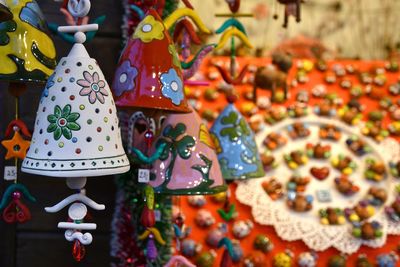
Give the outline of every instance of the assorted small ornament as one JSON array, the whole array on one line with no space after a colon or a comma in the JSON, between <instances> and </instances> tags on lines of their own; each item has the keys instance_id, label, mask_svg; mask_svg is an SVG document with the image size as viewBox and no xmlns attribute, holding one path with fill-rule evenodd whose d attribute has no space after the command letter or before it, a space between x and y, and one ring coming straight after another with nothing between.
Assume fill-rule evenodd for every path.
<instances>
[{"instance_id":1,"label":"assorted small ornament","mask_svg":"<svg viewBox=\"0 0 400 267\"><path fill-rule=\"evenodd\" d=\"M296 95L296 100L297 102L307 104L309 102L310 98L308 91L304 90L300 90Z\"/></svg>"},{"instance_id":2,"label":"assorted small ornament","mask_svg":"<svg viewBox=\"0 0 400 267\"><path fill-rule=\"evenodd\" d=\"M298 258L297 263L299 267L313 267L317 266L318 255L314 252L303 252L299 254Z\"/></svg>"},{"instance_id":3,"label":"assorted small ornament","mask_svg":"<svg viewBox=\"0 0 400 267\"><path fill-rule=\"evenodd\" d=\"M299 23L301 20L301 7L302 1L294 0L277 0L279 3L285 5L284 14L284 21L282 27L287 28L289 20L290 15L291 16L295 17L296 22ZM277 14L275 14L274 17L276 19L278 18Z\"/></svg>"},{"instance_id":4,"label":"assorted small ornament","mask_svg":"<svg viewBox=\"0 0 400 267\"><path fill-rule=\"evenodd\" d=\"M236 210L236 205L230 202L228 198L227 198L224 204L223 208L218 209L217 212L223 220L227 222L233 220L238 216L238 212Z\"/></svg>"},{"instance_id":5,"label":"assorted small ornament","mask_svg":"<svg viewBox=\"0 0 400 267\"><path fill-rule=\"evenodd\" d=\"M320 138L323 139L331 140L335 141L339 141L341 137L341 131L335 125L329 124L324 124L320 126L319 135Z\"/></svg>"},{"instance_id":6,"label":"assorted small ornament","mask_svg":"<svg viewBox=\"0 0 400 267\"><path fill-rule=\"evenodd\" d=\"M206 240L207 245L212 246L210 247L217 248L218 246L220 241L226 236L227 232L227 225L222 223L220 224L219 224L217 228L211 230L207 233Z\"/></svg>"},{"instance_id":7,"label":"assorted small ornament","mask_svg":"<svg viewBox=\"0 0 400 267\"><path fill-rule=\"evenodd\" d=\"M391 134L395 136L400 136L400 121L396 121L394 122L393 122L388 125L388 129L390 133Z\"/></svg>"},{"instance_id":8,"label":"assorted small ornament","mask_svg":"<svg viewBox=\"0 0 400 267\"><path fill-rule=\"evenodd\" d=\"M335 184L336 188L339 192L345 196L351 196L355 194L360 190L359 186L355 185L353 181L350 180L347 176L343 175L342 176L335 178Z\"/></svg>"},{"instance_id":9,"label":"assorted small ornament","mask_svg":"<svg viewBox=\"0 0 400 267\"><path fill-rule=\"evenodd\" d=\"M373 186L368 190L366 198L372 206L381 206L385 203L388 198L388 194L386 189L377 187L375 186Z\"/></svg>"},{"instance_id":10,"label":"assorted small ornament","mask_svg":"<svg viewBox=\"0 0 400 267\"><path fill-rule=\"evenodd\" d=\"M287 197L286 203L289 208L290 209L296 212L306 212L311 210L312 209L313 199L312 195L306 195L300 194L293 192L288 192Z\"/></svg>"},{"instance_id":11,"label":"assorted small ornament","mask_svg":"<svg viewBox=\"0 0 400 267\"><path fill-rule=\"evenodd\" d=\"M308 177L302 177L302 176L298 174L294 174L289 180L286 185L287 190L289 191L293 191L298 193L305 192L306 190L306 188L311 179Z\"/></svg>"},{"instance_id":12,"label":"assorted small ornament","mask_svg":"<svg viewBox=\"0 0 400 267\"><path fill-rule=\"evenodd\" d=\"M296 150L292 152L291 152L288 154L284 154L284 156L283 156L286 163L290 169L296 169L306 164L309 160L306 154L306 153L301 150Z\"/></svg>"},{"instance_id":13,"label":"assorted small ornament","mask_svg":"<svg viewBox=\"0 0 400 267\"><path fill-rule=\"evenodd\" d=\"M368 145L366 141L365 141L361 138L355 135L353 135L347 139L346 142L347 145L350 151L352 151L355 155L360 156L362 156L372 151L372 148Z\"/></svg>"},{"instance_id":14,"label":"assorted small ornament","mask_svg":"<svg viewBox=\"0 0 400 267\"><path fill-rule=\"evenodd\" d=\"M318 143L314 145L311 143L307 143L306 146L306 152L309 158L322 159L328 159L331 155L331 146L329 145L323 145L320 143Z\"/></svg>"},{"instance_id":15,"label":"assorted small ornament","mask_svg":"<svg viewBox=\"0 0 400 267\"><path fill-rule=\"evenodd\" d=\"M324 209L320 209L319 212L320 219L320 223L324 225L344 225L342 224L346 223L346 218L342 209L338 208L332 208L331 207Z\"/></svg>"},{"instance_id":16,"label":"assorted small ornament","mask_svg":"<svg viewBox=\"0 0 400 267\"><path fill-rule=\"evenodd\" d=\"M311 94L312 92L313 97L318 98L324 98L327 93L327 89L325 85L323 84L319 84L317 85L311 89Z\"/></svg>"},{"instance_id":17,"label":"assorted small ornament","mask_svg":"<svg viewBox=\"0 0 400 267\"><path fill-rule=\"evenodd\" d=\"M296 122L291 125L287 127L287 129L289 136L293 139L304 138L309 136L311 132L310 131L309 126L303 123L299 122Z\"/></svg>"},{"instance_id":18,"label":"assorted small ornament","mask_svg":"<svg viewBox=\"0 0 400 267\"><path fill-rule=\"evenodd\" d=\"M291 267L293 263L293 258L294 256L292 252L290 251L284 251L286 252L281 252L274 255L272 262L272 266L275 267Z\"/></svg>"},{"instance_id":19,"label":"assorted small ornament","mask_svg":"<svg viewBox=\"0 0 400 267\"><path fill-rule=\"evenodd\" d=\"M350 125L356 125L360 122L362 118L362 114L357 108L351 107L348 105L346 105L346 106L338 110L338 115L342 121Z\"/></svg>"},{"instance_id":20,"label":"assorted small ornament","mask_svg":"<svg viewBox=\"0 0 400 267\"><path fill-rule=\"evenodd\" d=\"M265 172L271 171L272 170L276 168L279 164L275 158L275 156L269 151L264 151L264 152L260 154L260 156Z\"/></svg>"},{"instance_id":21,"label":"assorted small ornament","mask_svg":"<svg viewBox=\"0 0 400 267\"><path fill-rule=\"evenodd\" d=\"M273 250L274 246L274 245L270 239L265 235L261 234L258 234L255 238L253 243L253 247L257 250L258 250L264 253L267 253Z\"/></svg>"},{"instance_id":22,"label":"assorted small ornament","mask_svg":"<svg viewBox=\"0 0 400 267\"><path fill-rule=\"evenodd\" d=\"M368 201L364 200L365 201L361 201L353 208L346 208L345 210L345 214L348 219L351 223L357 224L359 222L364 221L370 218L374 215L376 211L375 209Z\"/></svg>"},{"instance_id":23,"label":"assorted small ornament","mask_svg":"<svg viewBox=\"0 0 400 267\"><path fill-rule=\"evenodd\" d=\"M339 171L344 175L350 175L356 170L357 166L356 162L350 157L343 154L339 154L339 155L331 159L331 163L333 167Z\"/></svg>"},{"instance_id":24,"label":"assorted small ornament","mask_svg":"<svg viewBox=\"0 0 400 267\"><path fill-rule=\"evenodd\" d=\"M232 232L235 238L240 239L242 239L248 236L251 232L254 226L253 222L250 220L242 220L234 222L234 223L232 227Z\"/></svg>"},{"instance_id":25,"label":"assorted small ornament","mask_svg":"<svg viewBox=\"0 0 400 267\"><path fill-rule=\"evenodd\" d=\"M364 172L364 174L365 178L372 181L379 182L386 178L387 174L387 169L386 171L385 163L379 160L372 158L368 158L364 161L366 161L366 168Z\"/></svg>"},{"instance_id":26,"label":"assorted small ornament","mask_svg":"<svg viewBox=\"0 0 400 267\"><path fill-rule=\"evenodd\" d=\"M264 190L269 196L274 201L283 197L284 196L283 187L282 183L277 180L277 179L273 177L268 180L269 181L264 181L262 184L262 186Z\"/></svg>"},{"instance_id":27,"label":"assorted small ornament","mask_svg":"<svg viewBox=\"0 0 400 267\"><path fill-rule=\"evenodd\" d=\"M288 107L287 110L288 115L293 118L300 118L308 115L309 112L306 104L300 102L296 102L296 103Z\"/></svg>"},{"instance_id":28,"label":"assorted small ornament","mask_svg":"<svg viewBox=\"0 0 400 267\"><path fill-rule=\"evenodd\" d=\"M266 122L271 125L275 124L283 120L287 117L287 111L285 107L281 106L272 108L266 110L264 116L265 122Z\"/></svg>"},{"instance_id":29,"label":"assorted small ornament","mask_svg":"<svg viewBox=\"0 0 400 267\"><path fill-rule=\"evenodd\" d=\"M371 221L373 222L362 222L353 226L352 233L354 237L359 238L366 240L371 240L381 238L383 234L382 227L380 223L376 221Z\"/></svg>"},{"instance_id":30,"label":"assorted small ornament","mask_svg":"<svg viewBox=\"0 0 400 267\"><path fill-rule=\"evenodd\" d=\"M398 195L396 198L390 206L385 207L385 212L390 219L395 222L400 222L400 198Z\"/></svg>"},{"instance_id":31,"label":"assorted small ornament","mask_svg":"<svg viewBox=\"0 0 400 267\"><path fill-rule=\"evenodd\" d=\"M365 254L360 254L362 255L358 255L356 263L356 267L373 267L373 264L370 262Z\"/></svg>"},{"instance_id":32,"label":"assorted small ornament","mask_svg":"<svg viewBox=\"0 0 400 267\"><path fill-rule=\"evenodd\" d=\"M286 137L279 133L273 132L269 134L268 134L263 143L268 149L272 151L284 146L287 142L288 141Z\"/></svg>"},{"instance_id":33,"label":"assorted small ornament","mask_svg":"<svg viewBox=\"0 0 400 267\"><path fill-rule=\"evenodd\" d=\"M325 117L332 117L336 115L336 105L334 105L331 101L325 100L324 101L317 103L314 107L314 111L317 115Z\"/></svg>"},{"instance_id":34,"label":"assorted small ornament","mask_svg":"<svg viewBox=\"0 0 400 267\"><path fill-rule=\"evenodd\" d=\"M310 174L315 178L321 181L325 180L329 176L330 172L330 170L329 168L325 166L326 167L312 167L310 170Z\"/></svg>"},{"instance_id":35,"label":"assorted small ornament","mask_svg":"<svg viewBox=\"0 0 400 267\"><path fill-rule=\"evenodd\" d=\"M378 267L393 267L397 266L397 262L399 261L399 257L396 253L392 252L385 254L379 254L376 259L376 262Z\"/></svg>"},{"instance_id":36,"label":"assorted small ornament","mask_svg":"<svg viewBox=\"0 0 400 267\"><path fill-rule=\"evenodd\" d=\"M383 126L381 122L377 122L370 121L366 122L365 127L362 129L362 133L367 136L372 138L373 139L377 142L381 142L382 141L387 137L389 136L389 131L383 128Z\"/></svg>"},{"instance_id":37,"label":"assorted small ornament","mask_svg":"<svg viewBox=\"0 0 400 267\"><path fill-rule=\"evenodd\" d=\"M360 85L356 85L352 87L351 86L350 93L349 91L351 97L358 98L362 97L364 95L364 91L362 86Z\"/></svg>"},{"instance_id":38,"label":"assorted small ornament","mask_svg":"<svg viewBox=\"0 0 400 267\"><path fill-rule=\"evenodd\" d=\"M214 224L216 221L214 217L211 213L211 212L205 209L200 209L199 211L198 209L195 219L196 225L202 228L207 228Z\"/></svg>"}]
</instances>

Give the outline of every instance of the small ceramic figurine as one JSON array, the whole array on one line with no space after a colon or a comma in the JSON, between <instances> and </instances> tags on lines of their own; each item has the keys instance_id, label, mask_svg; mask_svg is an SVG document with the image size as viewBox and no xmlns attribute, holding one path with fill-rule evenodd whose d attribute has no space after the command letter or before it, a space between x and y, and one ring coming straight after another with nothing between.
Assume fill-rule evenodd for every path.
<instances>
[{"instance_id":1,"label":"small ceramic figurine","mask_svg":"<svg viewBox=\"0 0 400 267\"><path fill-rule=\"evenodd\" d=\"M254 224L249 220L245 220L247 221L238 221L233 224L233 229L232 227L233 235L236 237L234 238L242 239L249 235L254 226Z\"/></svg>"},{"instance_id":2,"label":"small ceramic figurine","mask_svg":"<svg viewBox=\"0 0 400 267\"><path fill-rule=\"evenodd\" d=\"M368 219L374 215L375 213L375 208L366 201L361 201L352 209L347 208L346 207L345 212L346 217L351 221L349 222L356 223Z\"/></svg>"},{"instance_id":3,"label":"small ceramic figurine","mask_svg":"<svg viewBox=\"0 0 400 267\"><path fill-rule=\"evenodd\" d=\"M270 134L269 133L263 143L269 150L274 150L279 148L283 146L287 143L287 138L281 134L280 133L272 132Z\"/></svg>"},{"instance_id":4,"label":"small ceramic figurine","mask_svg":"<svg viewBox=\"0 0 400 267\"><path fill-rule=\"evenodd\" d=\"M188 203L193 207L199 208L204 206L206 203L206 198L202 195L194 195L192 196L188 196Z\"/></svg>"},{"instance_id":5,"label":"small ceramic figurine","mask_svg":"<svg viewBox=\"0 0 400 267\"><path fill-rule=\"evenodd\" d=\"M191 239L186 239L182 241L182 254L187 257L192 257L196 255L201 251L202 247L202 245Z\"/></svg>"},{"instance_id":6,"label":"small ceramic figurine","mask_svg":"<svg viewBox=\"0 0 400 267\"><path fill-rule=\"evenodd\" d=\"M298 263L297 261L299 267L314 267L317 265L317 261L318 255L314 252L303 252L299 255L298 259Z\"/></svg>"},{"instance_id":7,"label":"small ceramic figurine","mask_svg":"<svg viewBox=\"0 0 400 267\"><path fill-rule=\"evenodd\" d=\"M297 169L299 166L304 165L308 162L308 158L306 154L302 151L301 150L298 150L294 151L289 154L285 154L284 157L285 160L287 164L290 169Z\"/></svg>"},{"instance_id":8,"label":"small ceramic figurine","mask_svg":"<svg viewBox=\"0 0 400 267\"><path fill-rule=\"evenodd\" d=\"M369 190L367 195L367 199L371 205L375 206L379 206L383 205L386 201L388 197L388 195L387 191L383 188L375 187L377 186L372 186Z\"/></svg>"},{"instance_id":9,"label":"small ceramic figurine","mask_svg":"<svg viewBox=\"0 0 400 267\"><path fill-rule=\"evenodd\" d=\"M353 173L353 172L357 167L356 163L349 157L342 154L339 154L339 155L331 160L331 163L334 168L338 170L344 175L349 175Z\"/></svg>"},{"instance_id":10,"label":"small ceramic figurine","mask_svg":"<svg viewBox=\"0 0 400 267\"><path fill-rule=\"evenodd\" d=\"M307 177L303 177L297 174L294 174L290 179L287 184L287 186L286 186L288 191L294 191L298 193L300 192L304 192L306 189L307 184L310 182L310 178L306 176Z\"/></svg>"},{"instance_id":11,"label":"small ceramic figurine","mask_svg":"<svg viewBox=\"0 0 400 267\"><path fill-rule=\"evenodd\" d=\"M394 221L396 222L400 222L400 197L398 196L395 200L390 206L386 207L385 206L385 211L389 218Z\"/></svg>"},{"instance_id":12,"label":"small ceramic figurine","mask_svg":"<svg viewBox=\"0 0 400 267\"><path fill-rule=\"evenodd\" d=\"M311 210L312 208L313 197L311 195L307 195L299 194L292 192L288 192L288 197L286 202L289 208L294 211L297 212L305 212Z\"/></svg>"},{"instance_id":13,"label":"small ceramic figurine","mask_svg":"<svg viewBox=\"0 0 400 267\"><path fill-rule=\"evenodd\" d=\"M362 254L358 255L356 263L356 267L373 267L373 264L370 262L365 254Z\"/></svg>"},{"instance_id":14,"label":"small ceramic figurine","mask_svg":"<svg viewBox=\"0 0 400 267\"><path fill-rule=\"evenodd\" d=\"M272 125L280 121L281 121L287 117L287 113L286 108L282 106L278 106L278 107L271 108L267 110L266 111L264 116L265 122Z\"/></svg>"},{"instance_id":15,"label":"small ceramic figurine","mask_svg":"<svg viewBox=\"0 0 400 267\"><path fill-rule=\"evenodd\" d=\"M317 115L327 117L331 117L336 115L336 107L331 101L325 100L321 102L319 102L317 103L314 108L314 111Z\"/></svg>"},{"instance_id":16,"label":"small ceramic figurine","mask_svg":"<svg viewBox=\"0 0 400 267\"><path fill-rule=\"evenodd\" d=\"M212 267L214 263L216 258L216 254L215 251L211 250L213 251L205 251L198 255L195 261L197 267Z\"/></svg>"},{"instance_id":17,"label":"small ceramic figurine","mask_svg":"<svg viewBox=\"0 0 400 267\"><path fill-rule=\"evenodd\" d=\"M266 258L263 252L256 250L251 252L250 253L250 254L246 256L243 262L243 266L246 267L262 267L266 266L267 262Z\"/></svg>"},{"instance_id":18,"label":"small ceramic figurine","mask_svg":"<svg viewBox=\"0 0 400 267\"><path fill-rule=\"evenodd\" d=\"M346 143L348 147L352 152L358 156L362 156L370 152L371 152L372 148L363 140L357 136L354 135L352 136L346 140Z\"/></svg>"},{"instance_id":19,"label":"small ceramic figurine","mask_svg":"<svg viewBox=\"0 0 400 267\"><path fill-rule=\"evenodd\" d=\"M282 183L278 182L276 178L272 178L267 181L262 182L262 186L265 192L269 195L272 200L276 200L284 196Z\"/></svg>"},{"instance_id":20,"label":"small ceramic figurine","mask_svg":"<svg viewBox=\"0 0 400 267\"><path fill-rule=\"evenodd\" d=\"M322 145L319 143L315 144L317 145L310 144L312 143L307 143L306 148L306 152L308 156L308 157L318 159L326 159L330 157L331 155L331 146L329 145Z\"/></svg>"},{"instance_id":21,"label":"small ceramic figurine","mask_svg":"<svg viewBox=\"0 0 400 267\"><path fill-rule=\"evenodd\" d=\"M341 138L341 133L339 129L335 126L331 124L327 125L323 124L325 125L321 125L319 133L319 137L322 139L327 139L337 141Z\"/></svg>"},{"instance_id":22,"label":"small ceramic figurine","mask_svg":"<svg viewBox=\"0 0 400 267\"><path fill-rule=\"evenodd\" d=\"M291 252L282 252L275 255L274 254L272 266L275 267L291 267L292 265L292 260L293 256Z\"/></svg>"},{"instance_id":23,"label":"small ceramic figurine","mask_svg":"<svg viewBox=\"0 0 400 267\"><path fill-rule=\"evenodd\" d=\"M218 228L210 230L207 235L206 239L206 243L210 246L214 248L217 248L219 243L221 239L225 237L226 231L227 230L222 227L218 227Z\"/></svg>"},{"instance_id":24,"label":"small ceramic figurine","mask_svg":"<svg viewBox=\"0 0 400 267\"><path fill-rule=\"evenodd\" d=\"M361 130L364 135L370 137L378 143L382 141L389 135L389 131L383 128L382 122L380 120L376 121L373 121L371 120L367 122L366 121L365 126Z\"/></svg>"},{"instance_id":25,"label":"small ceramic figurine","mask_svg":"<svg viewBox=\"0 0 400 267\"><path fill-rule=\"evenodd\" d=\"M353 230L352 231L353 236L364 239L365 240L370 240L382 237L383 233L382 230L382 226L377 221L373 221L371 222L364 222L358 225L354 226Z\"/></svg>"},{"instance_id":26,"label":"small ceramic figurine","mask_svg":"<svg viewBox=\"0 0 400 267\"><path fill-rule=\"evenodd\" d=\"M254 248L261 251L265 253L270 252L274 247L274 246L270 239L266 236L262 234L258 234L255 239L253 245Z\"/></svg>"},{"instance_id":27,"label":"small ceramic figurine","mask_svg":"<svg viewBox=\"0 0 400 267\"><path fill-rule=\"evenodd\" d=\"M311 172L312 176L319 180L324 180L329 176L330 170L328 167L313 167L310 170L310 174Z\"/></svg>"},{"instance_id":28,"label":"small ceramic figurine","mask_svg":"<svg viewBox=\"0 0 400 267\"><path fill-rule=\"evenodd\" d=\"M214 224L215 223L215 219L212 214L208 210L202 209L197 212L195 219L196 224L200 227L206 228Z\"/></svg>"},{"instance_id":29,"label":"small ceramic figurine","mask_svg":"<svg viewBox=\"0 0 400 267\"><path fill-rule=\"evenodd\" d=\"M372 158L367 158L366 161L367 166L365 171L364 174L366 179L377 182L382 181L386 176L386 170L385 163Z\"/></svg>"},{"instance_id":30,"label":"small ceramic figurine","mask_svg":"<svg viewBox=\"0 0 400 267\"><path fill-rule=\"evenodd\" d=\"M346 106L338 110L338 114L341 119L341 120L350 125L357 125L360 121L362 118L362 114L358 109L353 107L349 107L349 105Z\"/></svg>"},{"instance_id":31,"label":"small ceramic figurine","mask_svg":"<svg viewBox=\"0 0 400 267\"><path fill-rule=\"evenodd\" d=\"M377 256L377 266L380 267L394 267L396 266L399 259L399 256L397 255L393 252L392 252L388 254L381 254Z\"/></svg>"},{"instance_id":32,"label":"small ceramic figurine","mask_svg":"<svg viewBox=\"0 0 400 267\"><path fill-rule=\"evenodd\" d=\"M296 102L296 103L288 107L288 115L293 118L298 118L303 117L307 115L308 115L308 108L306 104L300 102Z\"/></svg>"},{"instance_id":33,"label":"small ceramic figurine","mask_svg":"<svg viewBox=\"0 0 400 267\"><path fill-rule=\"evenodd\" d=\"M345 256L343 255L333 255L335 256L331 256L328 261L328 267L344 267L348 266L346 264L347 260Z\"/></svg>"},{"instance_id":34,"label":"small ceramic figurine","mask_svg":"<svg viewBox=\"0 0 400 267\"><path fill-rule=\"evenodd\" d=\"M267 172L277 167L278 165L278 163L275 158L271 152L265 151L264 153L260 154L261 160L265 171Z\"/></svg>"},{"instance_id":35,"label":"small ceramic figurine","mask_svg":"<svg viewBox=\"0 0 400 267\"><path fill-rule=\"evenodd\" d=\"M350 181L348 177L344 175L341 176L335 179L335 184L338 191L342 194L346 196L351 196L358 192L361 189L351 181Z\"/></svg>"},{"instance_id":36,"label":"small ceramic figurine","mask_svg":"<svg viewBox=\"0 0 400 267\"><path fill-rule=\"evenodd\" d=\"M310 131L308 127L304 124L299 122L296 122L289 126L288 127L288 132L289 136L293 139L302 138L306 137L310 135Z\"/></svg>"},{"instance_id":37,"label":"small ceramic figurine","mask_svg":"<svg viewBox=\"0 0 400 267\"><path fill-rule=\"evenodd\" d=\"M398 178L400 178L400 159L397 163L393 162L391 162L389 163L390 169L391 174L395 177Z\"/></svg>"},{"instance_id":38,"label":"small ceramic figurine","mask_svg":"<svg viewBox=\"0 0 400 267\"><path fill-rule=\"evenodd\" d=\"M339 208L328 208L326 209L322 209L319 211L320 219L321 224L326 225L341 225L345 223L346 221L343 210Z\"/></svg>"}]
</instances>

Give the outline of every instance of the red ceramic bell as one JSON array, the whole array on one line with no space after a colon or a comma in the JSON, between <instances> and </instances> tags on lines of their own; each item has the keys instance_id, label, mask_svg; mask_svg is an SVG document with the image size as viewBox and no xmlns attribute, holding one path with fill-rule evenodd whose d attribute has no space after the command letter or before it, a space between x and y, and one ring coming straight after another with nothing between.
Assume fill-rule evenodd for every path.
<instances>
[{"instance_id":1,"label":"red ceramic bell","mask_svg":"<svg viewBox=\"0 0 400 267\"><path fill-rule=\"evenodd\" d=\"M112 88L116 105L122 108L147 108L186 113L190 112L184 93L184 89L180 63L175 47L167 30L160 17L154 9L150 9L144 19L140 22L121 55L115 75Z\"/></svg>"}]
</instances>

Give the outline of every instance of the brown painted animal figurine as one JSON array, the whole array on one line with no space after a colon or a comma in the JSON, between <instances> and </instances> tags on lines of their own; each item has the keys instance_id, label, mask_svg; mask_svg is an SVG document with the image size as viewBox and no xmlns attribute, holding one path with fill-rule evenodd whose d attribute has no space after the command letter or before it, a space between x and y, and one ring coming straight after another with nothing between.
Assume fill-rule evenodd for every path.
<instances>
[{"instance_id":1,"label":"brown painted animal figurine","mask_svg":"<svg viewBox=\"0 0 400 267\"><path fill-rule=\"evenodd\" d=\"M275 93L277 88L283 88L284 92L284 99L287 99L288 84L287 83L287 75L289 71L292 66L292 59L290 55L285 53L276 53L272 55L272 64L277 68L269 67L261 67L256 70L253 86L253 100L255 104L257 101L257 88L271 91L271 102L275 102Z\"/></svg>"},{"instance_id":2,"label":"brown painted animal figurine","mask_svg":"<svg viewBox=\"0 0 400 267\"><path fill-rule=\"evenodd\" d=\"M301 3L305 1L299 0L278 0L278 2L285 5L284 18L284 24L282 25L285 29L286 28L288 24L289 16L291 15L295 16L296 20L296 22L300 22L301 20L301 11L300 6L301 8Z\"/></svg>"}]
</instances>

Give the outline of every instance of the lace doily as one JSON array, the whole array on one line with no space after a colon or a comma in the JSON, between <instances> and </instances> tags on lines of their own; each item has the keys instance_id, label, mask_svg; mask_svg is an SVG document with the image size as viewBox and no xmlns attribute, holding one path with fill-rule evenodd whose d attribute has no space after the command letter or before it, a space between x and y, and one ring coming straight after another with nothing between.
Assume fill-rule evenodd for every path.
<instances>
[{"instance_id":1,"label":"lace doily","mask_svg":"<svg viewBox=\"0 0 400 267\"><path fill-rule=\"evenodd\" d=\"M254 220L261 225L272 225L280 238L287 241L302 240L310 249L321 251L333 247L344 253L350 254L355 252L363 245L376 248L383 246L386 242L387 234L400 235L400 225L389 220L384 212L384 206L391 204L395 197L394 191L395 179L389 174L385 180L378 184L367 182L364 177L363 172L365 168L365 158L372 156L386 162L400 160L400 146L396 140L387 138L379 144L361 135L360 128L349 126L335 119L322 118L312 115L298 119L287 119L275 125L267 127L256 135L256 141L261 151L263 151L263 141L269 133L274 132L285 134L285 129L294 122L302 122L309 126L311 134L308 138L297 140L292 140L288 137L289 143L273 154L280 162L279 167L269 173L263 178L238 182L236 197L240 202L251 207ZM293 172L283 162L282 155L296 149L304 149L307 142L319 143L330 143L332 148L332 156L342 153L349 156L356 161L358 168L350 177L360 186L360 191L355 196L350 198L340 195L333 186L333 178L339 176L339 172L332 168L328 179L321 182L313 179L307 187L306 193L314 196L313 210L305 213L296 213L287 208L284 199L273 201L264 191L261 185L263 181L267 180L271 177L275 177L284 185ZM318 209L325 207L350 207L366 196L366 192L372 184L380 185L388 189L388 199L370 220L378 221L382 226L383 236L378 239L367 241L353 237L351 233L352 227L350 223L342 225L323 225L319 223ZM352 135L360 136L372 149L371 153L362 157L356 157L346 147L345 140ZM342 131L342 139L338 142L319 140L318 135L319 126L323 124L333 124ZM323 188L329 189L333 200L329 203L319 203L315 196L315 190ZM329 160L324 162L311 160L306 166L299 170L302 175L309 175L308 171L311 166L330 165Z\"/></svg>"}]
</instances>

